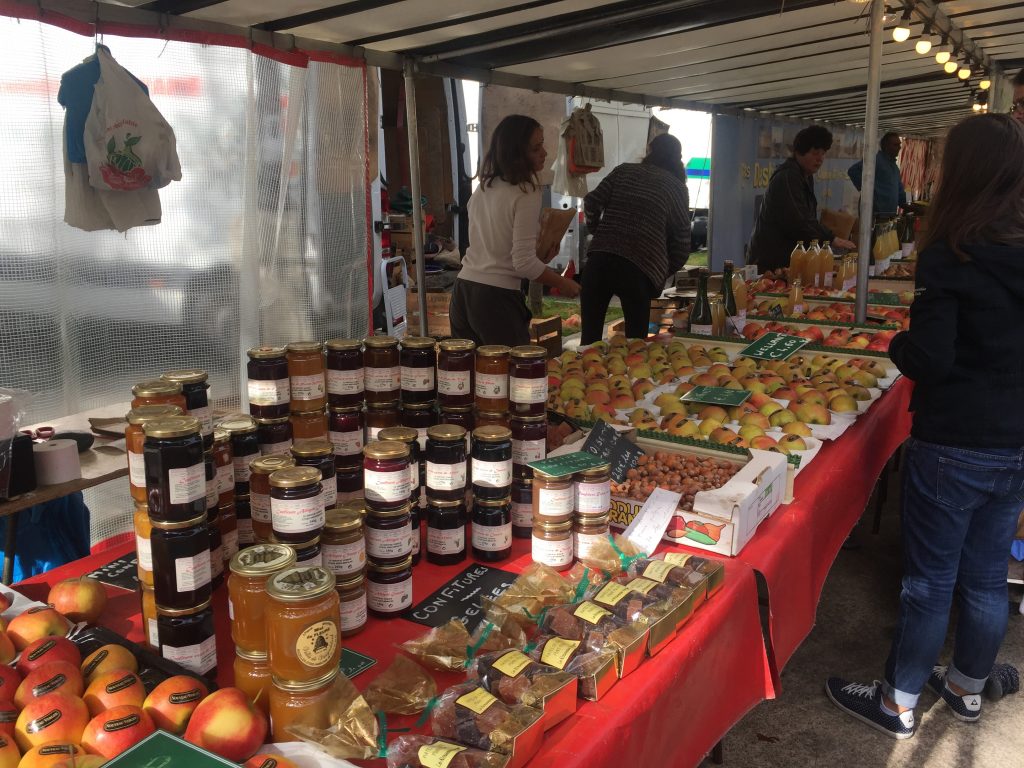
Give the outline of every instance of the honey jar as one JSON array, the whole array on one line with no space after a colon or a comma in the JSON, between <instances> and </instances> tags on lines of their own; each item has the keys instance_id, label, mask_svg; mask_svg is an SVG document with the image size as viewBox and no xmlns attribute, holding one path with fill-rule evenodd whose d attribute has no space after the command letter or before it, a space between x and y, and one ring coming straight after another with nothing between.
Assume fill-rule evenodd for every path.
<instances>
[{"instance_id":1,"label":"honey jar","mask_svg":"<svg viewBox=\"0 0 1024 768\"><path fill-rule=\"evenodd\" d=\"M318 678L311 681L304 682L284 680L272 675L269 693L269 704L271 740L276 743L298 740L287 731L289 726L299 722L310 727L326 729L332 725L331 713L336 709L332 704L334 684L340 670L335 668Z\"/></svg>"},{"instance_id":2,"label":"honey jar","mask_svg":"<svg viewBox=\"0 0 1024 768\"><path fill-rule=\"evenodd\" d=\"M503 345L484 345L476 349L475 364L475 382L474 386L475 404L479 410L487 412L506 412L509 408L509 378L510 348Z\"/></svg>"},{"instance_id":3,"label":"honey jar","mask_svg":"<svg viewBox=\"0 0 1024 768\"><path fill-rule=\"evenodd\" d=\"M334 575L322 567L289 568L272 576L267 583L266 622L269 665L272 675L278 679L298 683L309 683L323 677L326 672L336 670L340 659L340 606Z\"/></svg>"},{"instance_id":4,"label":"honey jar","mask_svg":"<svg viewBox=\"0 0 1024 768\"><path fill-rule=\"evenodd\" d=\"M322 345L318 342L308 341L292 342L285 347L290 387L290 409L293 413L323 410L327 404L325 366Z\"/></svg>"},{"instance_id":5,"label":"honey jar","mask_svg":"<svg viewBox=\"0 0 1024 768\"><path fill-rule=\"evenodd\" d=\"M270 709L269 698L271 684L271 678L268 660L265 654L248 653L237 647L233 666L234 680L234 686L242 691L252 703L264 712L268 717Z\"/></svg>"},{"instance_id":6,"label":"honey jar","mask_svg":"<svg viewBox=\"0 0 1024 768\"><path fill-rule=\"evenodd\" d=\"M228 592L228 609L231 622L231 635L236 647L248 653L267 654L267 641L265 615L267 600L266 585L270 577L294 566L296 559L294 548L283 544L265 543L258 544L236 553L229 563Z\"/></svg>"},{"instance_id":7,"label":"honey jar","mask_svg":"<svg viewBox=\"0 0 1024 768\"><path fill-rule=\"evenodd\" d=\"M151 544L151 533L152 527L146 504L136 504L133 519L137 557L137 574L140 582L143 586L152 589L154 585L153 562Z\"/></svg>"},{"instance_id":8,"label":"honey jar","mask_svg":"<svg viewBox=\"0 0 1024 768\"><path fill-rule=\"evenodd\" d=\"M399 425L399 411L397 402L376 405L368 403L364 416L366 431L366 443L372 442L378 439L379 432L383 429Z\"/></svg>"},{"instance_id":9,"label":"honey jar","mask_svg":"<svg viewBox=\"0 0 1024 768\"><path fill-rule=\"evenodd\" d=\"M323 409L304 412L293 411L289 417L294 441L313 439L326 439L329 434L327 412Z\"/></svg>"},{"instance_id":10,"label":"honey jar","mask_svg":"<svg viewBox=\"0 0 1024 768\"><path fill-rule=\"evenodd\" d=\"M155 652L159 652L159 641L157 619L157 610L154 589L147 587L143 584L141 587L141 613L146 645Z\"/></svg>"},{"instance_id":11,"label":"honey jar","mask_svg":"<svg viewBox=\"0 0 1024 768\"><path fill-rule=\"evenodd\" d=\"M133 409L146 405L171 405L179 407L184 414L187 408L187 403L182 391L180 384L162 379L157 379L138 383L132 387L133 399L130 404Z\"/></svg>"}]
</instances>

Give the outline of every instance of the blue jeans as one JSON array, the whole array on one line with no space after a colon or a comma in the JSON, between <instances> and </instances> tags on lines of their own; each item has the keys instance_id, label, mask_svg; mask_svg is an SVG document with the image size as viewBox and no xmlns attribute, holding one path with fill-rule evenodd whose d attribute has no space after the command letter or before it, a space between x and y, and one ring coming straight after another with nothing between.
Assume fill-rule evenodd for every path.
<instances>
[{"instance_id":1,"label":"blue jeans","mask_svg":"<svg viewBox=\"0 0 1024 768\"><path fill-rule=\"evenodd\" d=\"M886 667L883 694L900 706L913 708L944 645L954 591L961 605L952 660L946 679L969 693L981 693L994 663L1008 624L1007 558L1024 498L1024 449L981 449L948 447L911 438L906 444L902 509L902 526L904 571L897 628Z\"/></svg>"}]
</instances>

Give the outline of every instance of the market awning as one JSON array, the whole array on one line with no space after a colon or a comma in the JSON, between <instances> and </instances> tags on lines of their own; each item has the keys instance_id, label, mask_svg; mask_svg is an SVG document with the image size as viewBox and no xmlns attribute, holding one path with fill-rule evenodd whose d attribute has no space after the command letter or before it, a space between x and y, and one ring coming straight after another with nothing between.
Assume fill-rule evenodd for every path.
<instances>
[{"instance_id":1,"label":"market awning","mask_svg":"<svg viewBox=\"0 0 1024 768\"><path fill-rule=\"evenodd\" d=\"M705 157L693 157L687 163L685 169L688 178L701 178L706 179L710 178L711 170L711 158Z\"/></svg>"}]
</instances>

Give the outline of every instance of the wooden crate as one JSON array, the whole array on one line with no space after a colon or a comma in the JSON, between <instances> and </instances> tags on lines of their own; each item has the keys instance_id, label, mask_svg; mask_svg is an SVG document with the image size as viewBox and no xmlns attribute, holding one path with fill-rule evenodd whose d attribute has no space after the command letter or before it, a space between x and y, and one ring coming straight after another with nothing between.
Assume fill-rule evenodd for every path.
<instances>
[{"instance_id":1,"label":"wooden crate","mask_svg":"<svg viewBox=\"0 0 1024 768\"><path fill-rule=\"evenodd\" d=\"M562 319L558 316L547 318L534 318L530 323L530 329L531 343L545 348L549 358L557 357L562 351Z\"/></svg>"}]
</instances>

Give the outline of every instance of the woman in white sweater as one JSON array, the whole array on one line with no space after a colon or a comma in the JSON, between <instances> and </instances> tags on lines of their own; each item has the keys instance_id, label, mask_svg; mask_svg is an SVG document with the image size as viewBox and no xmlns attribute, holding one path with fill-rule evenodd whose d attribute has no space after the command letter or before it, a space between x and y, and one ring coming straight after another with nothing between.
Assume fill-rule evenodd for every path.
<instances>
[{"instance_id":1,"label":"woman in white sweater","mask_svg":"<svg viewBox=\"0 0 1024 768\"><path fill-rule=\"evenodd\" d=\"M478 344L520 345L529 343L529 322L531 317L522 292L522 280L532 280L557 289L563 295L574 297L580 293L578 284L545 265L557 254L557 247L547 254L537 254L541 206L541 193L536 174L545 167L546 154L542 128L532 117L510 114L495 129L489 148L482 161L481 182L468 203L470 245L463 260L463 267L453 289L450 318L453 336L473 340Z\"/></svg>"}]
</instances>

